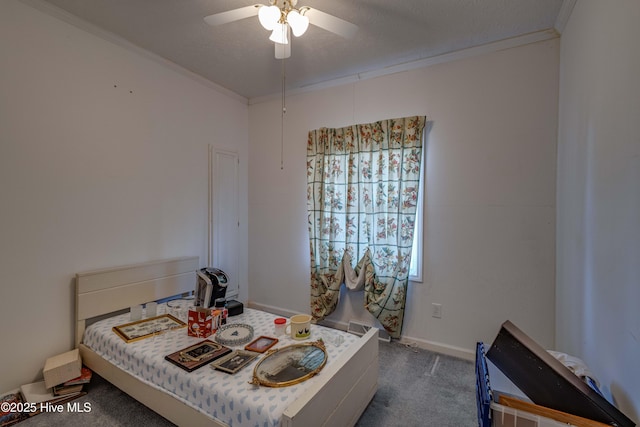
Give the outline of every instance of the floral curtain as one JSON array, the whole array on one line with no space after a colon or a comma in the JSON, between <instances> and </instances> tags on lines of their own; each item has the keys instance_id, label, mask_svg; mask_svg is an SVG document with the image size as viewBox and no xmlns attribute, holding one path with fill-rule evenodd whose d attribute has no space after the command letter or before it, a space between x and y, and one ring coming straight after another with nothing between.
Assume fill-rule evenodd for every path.
<instances>
[{"instance_id":1,"label":"floral curtain","mask_svg":"<svg viewBox=\"0 0 640 427\"><path fill-rule=\"evenodd\" d=\"M336 129L321 128L309 132L307 152L307 190L311 259L311 313L319 321L334 311L338 303L340 287L343 282L357 282L355 287L364 289L366 309L378 319L392 337L399 337L402 328L420 177L423 133L426 117L422 116L386 120ZM354 258L358 262L354 269L350 264Z\"/></svg>"}]
</instances>

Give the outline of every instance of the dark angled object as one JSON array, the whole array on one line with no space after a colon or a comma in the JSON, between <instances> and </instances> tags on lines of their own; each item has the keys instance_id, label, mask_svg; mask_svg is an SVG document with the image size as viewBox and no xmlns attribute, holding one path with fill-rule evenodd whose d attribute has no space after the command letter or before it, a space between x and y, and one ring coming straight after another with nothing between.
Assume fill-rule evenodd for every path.
<instances>
[{"instance_id":1,"label":"dark angled object","mask_svg":"<svg viewBox=\"0 0 640 427\"><path fill-rule=\"evenodd\" d=\"M501 328L486 356L530 399L536 404L615 426L620 427L635 427L634 423L601 395L583 381L559 361L512 323L507 320Z\"/></svg>"}]
</instances>

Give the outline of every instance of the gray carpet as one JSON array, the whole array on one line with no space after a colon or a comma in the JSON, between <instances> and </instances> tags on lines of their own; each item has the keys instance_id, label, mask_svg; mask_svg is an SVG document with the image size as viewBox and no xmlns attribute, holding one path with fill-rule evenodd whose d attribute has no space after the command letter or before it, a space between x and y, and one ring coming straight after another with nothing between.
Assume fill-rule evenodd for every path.
<instances>
[{"instance_id":1,"label":"gray carpet","mask_svg":"<svg viewBox=\"0 0 640 427\"><path fill-rule=\"evenodd\" d=\"M380 370L378 391L357 424L358 427L472 427L477 426L475 396L474 363L395 343L380 342L380 365L389 368ZM134 426L138 427L155 426L174 426L170 422L156 414L98 376L94 374L86 395L75 401L80 403L89 402L92 410L88 413L42 413L19 423L19 427L74 426Z\"/></svg>"},{"instance_id":2,"label":"gray carpet","mask_svg":"<svg viewBox=\"0 0 640 427\"><path fill-rule=\"evenodd\" d=\"M356 425L358 427L473 427L478 425L476 413L475 386L475 375L473 362L393 343L380 343L380 368L378 391Z\"/></svg>"}]
</instances>

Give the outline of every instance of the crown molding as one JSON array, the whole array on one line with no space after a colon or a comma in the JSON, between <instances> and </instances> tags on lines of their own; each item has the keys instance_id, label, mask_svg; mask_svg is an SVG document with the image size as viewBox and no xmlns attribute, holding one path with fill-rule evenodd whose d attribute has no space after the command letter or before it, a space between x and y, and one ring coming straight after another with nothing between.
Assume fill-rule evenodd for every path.
<instances>
[{"instance_id":1,"label":"crown molding","mask_svg":"<svg viewBox=\"0 0 640 427\"><path fill-rule=\"evenodd\" d=\"M438 64L449 62L546 40L557 38L564 28L569 18L577 0L564 0L553 28L527 34L435 56L385 67L340 78L286 90L289 95L299 94L352 83L360 81L426 67ZM281 97L282 93L277 93L248 99L193 72L175 63L136 45L121 37L98 27L43 0L18 0L21 2L62 21L102 39L149 59L223 95L249 105L261 103Z\"/></svg>"},{"instance_id":2,"label":"crown molding","mask_svg":"<svg viewBox=\"0 0 640 427\"><path fill-rule=\"evenodd\" d=\"M562 4L554 25L554 29L560 34L563 32L569 19L577 0L563 0Z\"/></svg>"},{"instance_id":3,"label":"crown molding","mask_svg":"<svg viewBox=\"0 0 640 427\"><path fill-rule=\"evenodd\" d=\"M337 86L354 83L359 81L432 66L438 64L449 62L521 46L542 41L554 39L559 37L559 33L554 29L548 29L481 45L444 54L404 63L390 66L366 72L356 74L337 79L317 83L297 88L287 89L287 94L292 95L304 93ZM249 99L249 105L257 104L275 99L279 99L283 94L279 93Z\"/></svg>"}]
</instances>

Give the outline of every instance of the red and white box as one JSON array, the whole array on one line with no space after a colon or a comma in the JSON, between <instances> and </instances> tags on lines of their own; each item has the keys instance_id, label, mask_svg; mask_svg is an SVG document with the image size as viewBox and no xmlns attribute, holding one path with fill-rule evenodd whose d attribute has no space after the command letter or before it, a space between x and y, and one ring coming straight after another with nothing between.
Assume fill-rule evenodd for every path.
<instances>
[{"instance_id":1,"label":"red and white box","mask_svg":"<svg viewBox=\"0 0 640 427\"><path fill-rule=\"evenodd\" d=\"M201 338L206 338L216 332L220 324L221 314L219 310L213 310L209 308L201 308L197 307L197 308L189 310L188 319L188 335L191 336Z\"/></svg>"}]
</instances>

